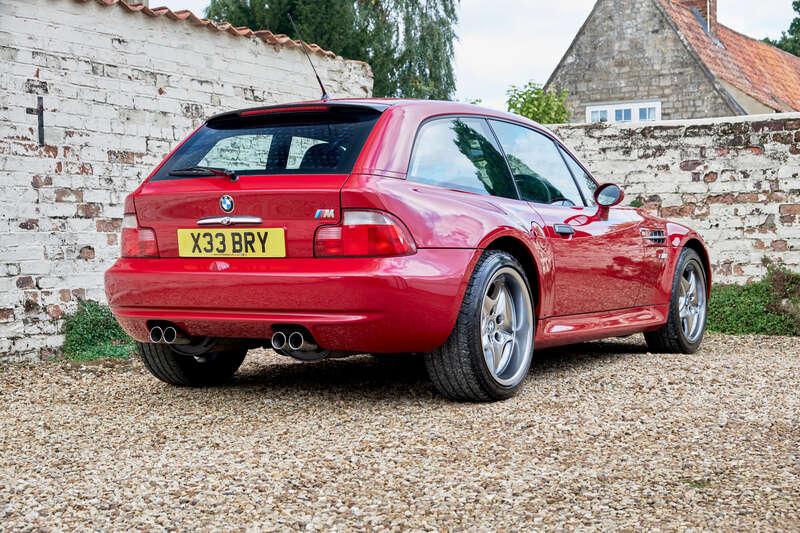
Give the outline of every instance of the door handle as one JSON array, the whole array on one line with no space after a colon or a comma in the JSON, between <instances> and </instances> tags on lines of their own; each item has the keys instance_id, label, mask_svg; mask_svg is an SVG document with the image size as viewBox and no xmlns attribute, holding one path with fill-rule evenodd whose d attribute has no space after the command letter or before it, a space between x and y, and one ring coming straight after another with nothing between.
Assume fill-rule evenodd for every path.
<instances>
[{"instance_id":1,"label":"door handle","mask_svg":"<svg viewBox=\"0 0 800 533\"><path fill-rule=\"evenodd\" d=\"M573 227L567 224L554 224L553 227L554 232L561 235L565 236L572 235L576 232Z\"/></svg>"}]
</instances>

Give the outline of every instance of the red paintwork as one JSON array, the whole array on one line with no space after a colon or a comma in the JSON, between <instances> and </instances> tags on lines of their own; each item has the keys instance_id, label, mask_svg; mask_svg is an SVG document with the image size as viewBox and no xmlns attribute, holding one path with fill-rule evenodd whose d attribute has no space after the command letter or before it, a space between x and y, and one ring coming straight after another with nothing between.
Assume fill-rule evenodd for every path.
<instances>
[{"instance_id":1,"label":"red paintwork","mask_svg":"<svg viewBox=\"0 0 800 533\"><path fill-rule=\"evenodd\" d=\"M553 346L653 329L665 323L675 263L681 249L689 243L707 257L702 239L692 230L631 208L557 207L439 188L404 180L419 123L433 116L453 114L498 117L552 134L524 118L460 103L395 100L365 100L347 102L388 105L366 142L351 175L251 176L234 182L218 178L199 178L145 183L132 195L140 225L156 229L160 258L121 258L106 274L106 289L111 308L125 329L138 340L146 341L148 320L171 320L191 335L268 339L274 325L289 324L307 326L321 347L333 350L375 352L431 351L445 341L453 327L473 267L485 248L514 240L527 251L536 294L536 347ZM265 227L286 227L287 258L279 259L190 259L177 257L176 228L194 227L197 218L222 215L217 202L222 193L236 198L236 213L261 216ZM412 256L378 258L313 258L313 234L318 226L337 221L313 219L316 209L334 209L338 218L342 209L378 209L392 214L408 228L418 248ZM641 239L641 229L660 229L666 232L665 245L652 245ZM576 232L567 238L552 231L553 224L570 224Z\"/></svg>"}]
</instances>

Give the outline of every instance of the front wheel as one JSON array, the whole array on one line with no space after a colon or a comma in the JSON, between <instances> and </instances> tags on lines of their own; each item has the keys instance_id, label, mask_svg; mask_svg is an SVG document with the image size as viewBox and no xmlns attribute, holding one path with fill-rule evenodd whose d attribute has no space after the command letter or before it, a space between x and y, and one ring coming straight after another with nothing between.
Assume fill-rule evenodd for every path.
<instances>
[{"instance_id":1,"label":"front wheel","mask_svg":"<svg viewBox=\"0 0 800 533\"><path fill-rule=\"evenodd\" d=\"M492 250L485 253L478 262L468 285L455 326L449 338L441 347L425 356L426 367L433 383L439 392L451 399L466 401L487 401L507 399L518 391L527 375L532 359L534 328L534 315L530 287L523 269L514 257L504 251Z\"/></svg>"},{"instance_id":2,"label":"front wheel","mask_svg":"<svg viewBox=\"0 0 800 533\"><path fill-rule=\"evenodd\" d=\"M662 353L679 353L692 354L698 350L704 335L706 324L708 295L707 290L707 275L701 259L695 250L684 248L681 252L676 267L672 287L667 323L658 330L645 333L645 339L650 351Z\"/></svg>"},{"instance_id":3,"label":"front wheel","mask_svg":"<svg viewBox=\"0 0 800 533\"><path fill-rule=\"evenodd\" d=\"M214 345L194 350L184 346L147 343L138 343L140 356L145 366L151 374L160 380L172 385L192 387L215 385L228 382L244 360L247 350L244 346L236 345Z\"/></svg>"}]
</instances>

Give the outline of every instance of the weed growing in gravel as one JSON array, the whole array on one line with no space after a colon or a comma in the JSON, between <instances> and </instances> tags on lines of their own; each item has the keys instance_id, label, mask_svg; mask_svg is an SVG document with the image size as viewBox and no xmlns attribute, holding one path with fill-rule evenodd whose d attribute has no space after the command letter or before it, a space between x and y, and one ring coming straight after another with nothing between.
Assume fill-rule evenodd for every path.
<instances>
[{"instance_id":1,"label":"weed growing in gravel","mask_svg":"<svg viewBox=\"0 0 800 533\"><path fill-rule=\"evenodd\" d=\"M116 357L129 357L135 348L134 342L122 329L113 317L109 308L93 301L81 301L76 312L66 317L64 326L65 340L63 351L66 358L73 360L85 361L103 358Z\"/></svg>"},{"instance_id":2,"label":"weed growing in gravel","mask_svg":"<svg viewBox=\"0 0 800 533\"><path fill-rule=\"evenodd\" d=\"M712 290L708 312L708 330L735 334L800 335L800 273L794 273L783 267L770 265L767 276L762 280L744 285L717 285Z\"/></svg>"}]
</instances>

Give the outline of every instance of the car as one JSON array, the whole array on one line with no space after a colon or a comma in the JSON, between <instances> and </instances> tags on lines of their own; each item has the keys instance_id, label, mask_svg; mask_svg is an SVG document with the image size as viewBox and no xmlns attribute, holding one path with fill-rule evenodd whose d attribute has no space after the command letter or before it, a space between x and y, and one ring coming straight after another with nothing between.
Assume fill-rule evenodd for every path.
<instances>
[{"instance_id":1,"label":"car","mask_svg":"<svg viewBox=\"0 0 800 533\"><path fill-rule=\"evenodd\" d=\"M653 352L694 353L703 339L711 278L707 248L696 231L632 207L622 207L623 189L612 183L601 183L551 131L523 117L457 102L378 99L340 99L261 107L212 116L175 149L124 202L120 257L105 275L106 293L113 315L138 344L144 365L156 378L178 386L206 386L226 382L236 372L249 349L263 346L305 362L357 354L422 353L432 383L443 396L460 401L492 401L510 398L523 386L536 350L641 332Z\"/></svg>"}]
</instances>

